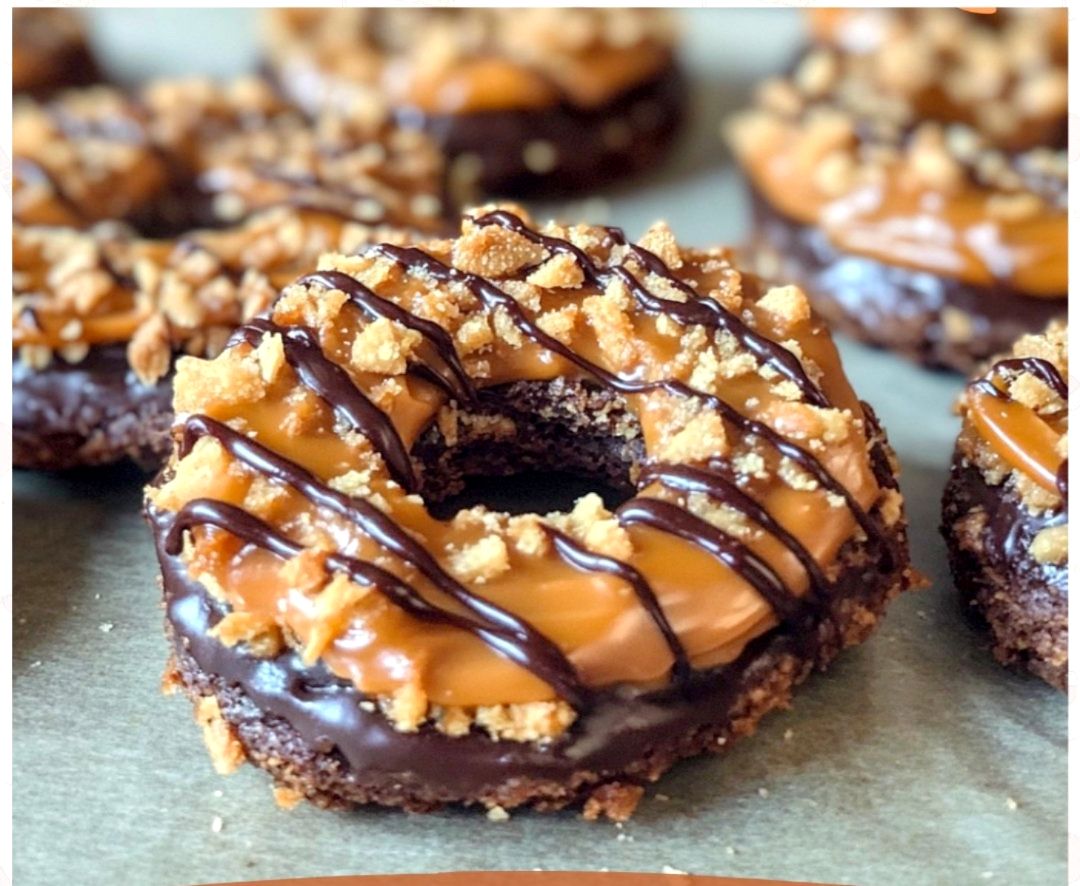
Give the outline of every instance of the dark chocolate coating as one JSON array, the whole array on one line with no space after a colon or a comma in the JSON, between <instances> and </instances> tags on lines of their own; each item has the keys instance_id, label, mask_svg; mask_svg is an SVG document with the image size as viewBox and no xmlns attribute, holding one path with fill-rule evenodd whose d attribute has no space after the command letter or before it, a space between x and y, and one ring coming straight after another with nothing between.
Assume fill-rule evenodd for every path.
<instances>
[{"instance_id":1,"label":"dark chocolate coating","mask_svg":"<svg viewBox=\"0 0 1080 886\"><path fill-rule=\"evenodd\" d=\"M431 136L451 159L470 154L478 158L481 170L477 184L482 193L496 196L559 195L591 190L601 185L633 175L658 164L667 151L683 120L687 89L682 72L674 61L650 80L594 109L582 109L565 102L549 108L479 112L453 115L431 115L411 106L395 108L395 121L408 128L421 129ZM543 141L553 148L558 161L551 171L539 172L527 168L523 155L527 144ZM312 114L318 110L318 99L304 89L306 78L276 78L280 90ZM630 138L613 144L605 140L606 128L623 124L630 126Z\"/></svg>"},{"instance_id":2,"label":"dark chocolate coating","mask_svg":"<svg viewBox=\"0 0 1080 886\"><path fill-rule=\"evenodd\" d=\"M863 342L890 349L927 366L970 372L982 361L1011 348L1012 343L1023 334L1042 331L1051 319L1066 316L1066 299L1031 298L1002 285L987 287L974 286L933 273L892 265L837 250L821 229L796 222L778 212L759 193L752 193L754 230L749 249L753 263L774 267L777 280L796 282L805 289L817 309L835 328ZM953 341L945 336L942 314L949 307L967 316L972 334L967 341Z\"/></svg>"},{"instance_id":3,"label":"dark chocolate coating","mask_svg":"<svg viewBox=\"0 0 1080 886\"><path fill-rule=\"evenodd\" d=\"M192 579L166 545L176 515L148 511L162 569L167 618L181 672L198 690L217 694L225 715L251 750L283 756L310 784L312 793L327 792L345 802L366 798L417 808L497 796L499 789L516 782L564 785L573 793L583 772L596 781L655 777L679 758L716 746L714 736L727 736L737 702L766 680L785 659L793 660L798 682L814 664L824 664L850 640L852 606L864 606L878 614L888 596L902 585L907 558L891 563L877 555L873 543L849 541L838 557L841 568L826 600L753 641L734 663L688 674L685 679L651 690L616 687L591 692L569 732L548 744L494 741L481 731L451 738L426 725L417 733L399 733L378 709L360 706L365 699L352 684L328 673L321 665L306 669L292 650L270 659L253 658L240 647L228 648L207 633L225 611ZM875 442L874 469L882 486L895 485L883 442ZM576 447L579 435L565 434L546 446L546 457L557 462L562 446ZM425 439L418 448L427 461L441 462L438 441ZM902 527L887 531L898 550L905 550ZM520 437L528 442L536 433L523 426ZM558 380L551 391L564 391L565 380ZM613 450L613 465L626 458ZM506 389L524 392L525 382ZM546 385L530 384L534 395ZM567 402L564 392L551 402ZM614 396L605 390L588 396Z\"/></svg>"},{"instance_id":4,"label":"dark chocolate coating","mask_svg":"<svg viewBox=\"0 0 1080 886\"><path fill-rule=\"evenodd\" d=\"M969 464L957 450L943 499L943 534L947 543L952 574L961 597L988 624L994 639L994 654L1002 663L1022 666L1061 690L1067 687L1067 664L1059 660L1067 654L1068 564L1038 563L1029 552L1032 541L1041 530L1068 522L1066 510L1030 513L1008 481L992 487L977 467ZM965 524L971 514L985 514L985 522L977 532Z\"/></svg>"},{"instance_id":5,"label":"dark chocolate coating","mask_svg":"<svg viewBox=\"0 0 1080 886\"><path fill-rule=\"evenodd\" d=\"M35 371L18 359L13 359L12 419L13 463L16 468L64 469L82 465L105 464L130 458L151 470L162 462L169 448L169 429L172 419L171 374L152 386L143 385L131 371L123 344L92 347L84 360L70 365L57 355L47 369Z\"/></svg>"}]
</instances>

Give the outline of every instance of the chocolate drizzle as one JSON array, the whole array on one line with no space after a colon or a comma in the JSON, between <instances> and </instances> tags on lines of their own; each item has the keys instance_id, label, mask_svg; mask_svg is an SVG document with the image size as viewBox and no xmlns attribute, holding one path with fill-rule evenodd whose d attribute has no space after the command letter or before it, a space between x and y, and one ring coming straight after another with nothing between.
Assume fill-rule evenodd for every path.
<instances>
[{"instance_id":1,"label":"chocolate drizzle","mask_svg":"<svg viewBox=\"0 0 1080 886\"><path fill-rule=\"evenodd\" d=\"M755 589L770 605L782 621L795 621L803 612L801 601L793 595L772 568L737 539L673 503L653 498L639 497L631 500L619 508L618 515L622 523L648 525L683 539L709 552L752 585Z\"/></svg>"},{"instance_id":2,"label":"chocolate drizzle","mask_svg":"<svg viewBox=\"0 0 1080 886\"><path fill-rule=\"evenodd\" d=\"M699 492L746 515L756 523L778 539L791 551L805 571L809 580L811 594L822 598L830 584L818 564L799 540L778 523L768 511L719 472L682 465L663 465L657 464L644 467L639 480L639 488L654 482L682 492Z\"/></svg>"},{"instance_id":3,"label":"chocolate drizzle","mask_svg":"<svg viewBox=\"0 0 1080 886\"><path fill-rule=\"evenodd\" d=\"M995 363L991 370L993 374L1006 374L1015 375L1023 373L1030 373L1045 383L1063 400L1068 401L1068 386L1058 370L1052 363L1042 358L1030 357L1025 358L1005 359Z\"/></svg>"},{"instance_id":4,"label":"chocolate drizzle","mask_svg":"<svg viewBox=\"0 0 1080 886\"><path fill-rule=\"evenodd\" d=\"M593 552L582 546L565 534L551 527L544 527L556 552L564 562L580 570L610 574L620 578L632 587L639 601L659 630L674 657L673 674L678 682L686 683L692 675L692 668L687 651L667 618L657 597L646 578L637 570L622 561Z\"/></svg>"},{"instance_id":5,"label":"chocolate drizzle","mask_svg":"<svg viewBox=\"0 0 1080 886\"><path fill-rule=\"evenodd\" d=\"M509 612L470 591L445 572L431 554L394 521L364 499L347 496L327 486L302 467L208 416L197 415L187 419L179 452L181 458L189 452L199 438L211 435L237 460L271 478L290 485L313 503L354 523L378 543L412 565L444 593L481 619L479 623L426 603L424 620L444 623L470 631L496 651L530 670L553 687L572 704L582 704L583 690L569 661L551 641ZM201 514L215 517L208 521L284 557L293 557L302 550L296 543L276 539L246 520L234 521L236 508L226 513L203 508L188 515L187 526L197 524ZM420 594L391 573L366 580L411 614L416 614L402 595L422 601ZM179 535L174 526L168 535L167 551L178 544ZM353 574L347 567L334 565L328 557L327 564Z\"/></svg>"},{"instance_id":6,"label":"chocolate drizzle","mask_svg":"<svg viewBox=\"0 0 1080 886\"><path fill-rule=\"evenodd\" d=\"M418 270L438 282L463 284L491 311L503 308L517 328L541 346L559 355L608 388L624 394L646 394L661 390L678 397L698 399L721 414L724 419L738 427L744 436L754 436L765 440L782 455L796 462L830 492L842 496L861 529L880 545L885 570L897 560L891 542L844 486L836 480L812 454L787 440L767 425L749 418L718 397L696 390L676 379L645 381L622 378L593 363L545 332L529 318L516 299L484 278L455 269L418 248L379 243L367 250L389 259L410 271ZM573 245L560 240L553 241L564 250L577 250ZM599 271L590 264L591 272L595 279Z\"/></svg>"},{"instance_id":7,"label":"chocolate drizzle","mask_svg":"<svg viewBox=\"0 0 1080 886\"><path fill-rule=\"evenodd\" d=\"M643 309L651 313L669 315L685 325L698 325L722 329L731 334L761 362L770 365L797 385L809 402L822 408L829 405L827 398L810 379L799 361L790 351L749 328L744 322L713 299L700 297L695 290L674 274L658 256L643 247L629 242L622 230L614 227L603 228L611 244L624 247L649 272L666 280L686 296L685 303L658 297L643 286L624 264L607 270L596 266L584 251L567 241L542 235L528 228L521 218L503 209L473 219L477 226L498 225L546 248L553 253L571 255L591 284L603 290L613 278L621 281L634 296Z\"/></svg>"},{"instance_id":8,"label":"chocolate drizzle","mask_svg":"<svg viewBox=\"0 0 1080 886\"><path fill-rule=\"evenodd\" d=\"M333 490L297 464L207 416L193 416L186 423L179 456L186 455L201 436L212 436L243 464L300 492L313 504L350 521L379 544L408 563L475 618L438 608L401 578L373 564L335 553L326 559L327 566L380 589L390 601L422 620L466 629L498 653L528 669L579 710L592 697L559 647L524 621L475 594L454 579L408 531L370 503ZM655 482L681 493L702 492L743 514L786 545L806 572L810 589L801 597L788 588L772 567L736 538L668 500L638 496L617 511L620 524L644 524L705 549L746 581L771 605L781 623L794 624L828 603L829 582L806 548L746 493L716 471L672 465L646 465L638 489ZM675 378L652 381L625 379L592 362L541 329L512 296L487 279L455 269L419 248L380 244L365 250L439 283L464 285L491 313L502 309L523 333L605 387L627 396L658 392L701 401L748 437L760 439L807 471L825 490L843 497L860 528L880 545L882 571L891 571L899 561L885 532L813 455L718 397L692 388ZM661 275L687 294L686 303L653 296L624 266L600 269L573 244L530 231L518 217L499 211L474 220L476 224L496 224L515 231L555 253L571 254L591 284L602 287L616 278L625 284L645 311L668 313L682 322L723 329L736 336L755 355L798 385L808 400L822 406L829 403L792 353L754 332L711 299L701 299L651 252L627 243L621 231L606 228L608 240L627 249L649 273ZM317 333L305 327L283 327L262 318L240 328L231 341L258 347L265 334L281 334L287 359L302 383L324 399L341 419L373 441L395 479L409 492L418 488L409 453L389 418L356 387L348 373L323 353ZM408 367L460 402L475 403L477 392L446 330L411 313L341 271L319 271L298 282L339 290L368 318L386 318L422 334L427 353L420 364ZM689 656L646 578L629 564L591 551L552 527L544 527L559 558L575 569L610 574L629 584L673 654L673 679L686 685L694 674ZM185 505L168 528L164 548L170 556L179 552L184 530L209 523L284 557L294 557L302 548L256 517L226 503L200 499Z\"/></svg>"},{"instance_id":9,"label":"chocolate drizzle","mask_svg":"<svg viewBox=\"0 0 1080 886\"><path fill-rule=\"evenodd\" d=\"M467 631L501 654L520 663L541 676L548 675L553 686L568 693L567 700L576 700L581 705L581 696L576 690L577 682L568 683L558 674L551 674L544 666L544 662L532 660L528 657L529 645L522 642L522 637L509 635L490 626L432 605L411 586L388 571L374 564L339 553L329 553L324 560L328 569L344 573L354 582L375 587L394 604L410 615L422 621L446 625ZM247 542L263 548L283 558L296 557L305 548L273 529L269 524L238 507L219 501L204 498L191 501L177 512L165 538L163 550L170 556L177 556L182 549L183 533L196 526L214 525Z\"/></svg>"},{"instance_id":10,"label":"chocolate drizzle","mask_svg":"<svg viewBox=\"0 0 1080 886\"><path fill-rule=\"evenodd\" d=\"M408 451L388 416L366 397L343 368L324 355L316 333L305 327L281 327L267 319L256 319L239 328L230 340L231 345L242 340L257 348L265 334L281 335L286 358L302 383L326 401L342 421L370 439L382 456L395 479L409 492L417 491L418 484Z\"/></svg>"},{"instance_id":11,"label":"chocolate drizzle","mask_svg":"<svg viewBox=\"0 0 1080 886\"><path fill-rule=\"evenodd\" d=\"M439 358L441 366L433 367L429 364L424 364L426 377L441 388L451 397L463 403L476 403L476 388L460 360L451 337L442 327L401 308L393 302L381 297L352 277L339 271L321 271L303 277L298 282L299 286L316 284L326 288L339 290L346 294L352 303L370 318L386 318L421 334Z\"/></svg>"}]
</instances>

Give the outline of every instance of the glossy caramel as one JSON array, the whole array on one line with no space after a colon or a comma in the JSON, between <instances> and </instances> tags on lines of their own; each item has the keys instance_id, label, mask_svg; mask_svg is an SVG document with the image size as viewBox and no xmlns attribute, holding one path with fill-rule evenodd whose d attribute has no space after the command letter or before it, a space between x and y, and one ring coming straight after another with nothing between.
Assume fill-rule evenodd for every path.
<instances>
[{"instance_id":1,"label":"glossy caramel","mask_svg":"<svg viewBox=\"0 0 1080 886\"><path fill-rule=\"evenodd\" d=\"M595 108L659 74L671 61L671 21L654 10L619 10L616 15L636 21L631 39L624 27L615 40L607 35L608 29L620 30L607 10L393 10L306 10L285 9L268 12L271 56L282 68L283 75L316 83L328 95L345 89L376 90L393 104L434 115L544 109L566 103L583 108ZM559 17L574 19L560 25Z\"/></svg>"},{"instance_id":2,"label":"glossy caramel","mask_svg":"<svg viewBox=\"0 0 1080 886\"><path fill-rule=\"evenodd\" d=\"M1062 10L1006 10L990 18L952 10L824 10L813 10L808 17L816 44L791 77L765 83L757 107L734 118L728 134L750 182L771 206L794 222L821 229L839 251L989 289L1004 289L1035 298L1065 300L1068 280L1067 216L1062 195L1066 185L1052 176L1053 186L1032 185L1020 171L1043 162L1059 165L1064 128L1065 15ZM988 93L979 100L966 95L980 83ZM934 143L930 152L914 147L923 138ZM988 61L980 69L978 51L993 57Z\"/></svg>"},{"instance_id":3,"label":"glossy caramel","mask_svg":"<svg viewBox=\"0 0 1080 886\"><path fill-rule=\"evenodd\" d=\"M194 528L186 554L187 570L235 611L248 611L283 627L310 661L319 660L372 696L418 688L434 705L466 707L551 700L553 688L464 631L410 617L376 591L359 588L344 602L322 596L328 586L318 550L333 550L376 563L411 583L427 599L455 612L460 608L406 562L389 554L353 523L317 507L291 487L265 480L208 436L174 465L172 479L149 496L154 507L173 512L194 499L210 498L242 507L310 550L288 563L215 527ZM217 395L201 381L217 372L246 374L274 344L266 336L257 349L242 342L210 364L185 360L177 377L177 413L197 411L232 427L331 484L351 470L367 476L361 495L389 515L451 571L454 553L496 535L505 541L509 567L491 576L463 580L470 590L525 620L564 651L586 686L661 685L670 675L674 655L626 582L611 575L576 570L547 549L529 552L516 546L505 518L477 508L444 522L431 517L421 500L394 483L366 438L336 429L327 403L299 384L295 370L286 365L249 395L227 381ZM647 579L695 668L732 661L750 640L777 624L777 614L744 577L699 546L651 526L627 526L633 553L624 560ZM758 333L800 350L832 405L854 417L843 440L812 445L817 458L862 508L870 509L882 496L870 465L861 407L844 376L827 330L816 318L789 323L757 305L747 294L741 314ZM350 345L368 321L348 304L331 321L312 323L336 293L305 294L293 287L271 312L274 324L317 326L323 351L389 416L406 448L433 422L447 398L442 389L409 375L396 375L389 389L384 374L358 371L349 364ZM817 488L796 488L778 479L775 457L731 430L728 445L762 454L768 467L763 477L745 477L745 489L828 570L857 531L852 511ZM641 380L690 379L694 364L679 363L679 335L664 334L655 315L631 310L633 358L629 364L613 355L586 321L577 323L566 345L599 368ZM328 259L323 263L351 274L397 305L451 326L445 318L485 313L468 295L376 258ZM751 371L717 383L715 393L739 412L806 446L819 432L812 412L776 394L776 378ZM580 368L526 337L515 344L499 335L487 347L463 357L467 369L480 386L581 375ZM669 434L680 427L679 400L663 390L626 396L628 409L641 425L647 459L658 458ZM730 292L739 280L723 253L684 252L677 276L701 293ZM753 531L744 540L748 548L770 566L797 598L807 594L808 577L791 550L766 533ZM536 315L554 307L579 306L599 291L588 282L576 288L543 290ZM683 495L652 482L638 496L683 504ZM450 263L453 243L425 243L427 252ZM593 259L603 262L606 249L593 244Z\"/></svg>"}]
</instances>

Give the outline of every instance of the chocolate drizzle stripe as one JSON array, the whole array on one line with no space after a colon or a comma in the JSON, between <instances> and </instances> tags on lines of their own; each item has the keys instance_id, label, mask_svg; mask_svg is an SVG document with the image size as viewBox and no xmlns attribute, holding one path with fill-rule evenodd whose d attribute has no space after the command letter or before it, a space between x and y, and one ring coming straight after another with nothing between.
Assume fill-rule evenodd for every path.
<instances>
[{"instance_id":1,"label":"chocolate drizzle stripe","mask_svg":"<svg viewBox=\"0 0 1080 886\"><path fill-rule=\"evenodd\" d=\"M386 462L394 479L410 492L417 491L418 483L408 451L389 417L362 393L345 370L324 355L316 333L305 327L281 327L267 319L255 319L238 329L231 338L230 345L242 341L257 348L266 334L280 334L286 358L303 384L324 399L342 420L371 440Z\"/></svg>"},{"instance_id":2,"label":"chocolate drizzle stripe","mask_svg":"<svg viewBox=\"0 0 1080 886\"><path fill-rule=\"evenodd\" d=\"M647 525L688 541L713 555L749 583L768 603L782 622L793 622L806 611L802 601L791 592L771 567L736 538L672 503L653 498L639 497L628 502L617 510L620 523Z\"/></svg>"},{"instance_id":3,"label":"chocolate drizzle stripe","mask_svg":"<svg viewBox=\"0 0 1080 886\"><path fill-rule=\"evenodd\" d=\"M1026 357L1027 358L1006 359L998 362L992 367L991 374L1014 374L1029 373L1037 377L1050 387L1063 400L1068 401L1068 386L1058 370L1052 363L1042 358Z\"/></svg>"},{"instance_id":4,"label":"chocolate drizzle stripe","mask_svg":"<svg viewBox=\"0 0 1080 886\"><path fill-rule=\"evenodd\" d=\"M438 324L415 315L389 300L382 298L351 276L339 271L320 271L301 278L298 285L316 284L329 289L337 289L346 294L352 303L370 318L386 318L421 334L439 357L441 367L426 366L430 373L428 377L441 387L451 396L464 403L475 403L477 394L476 388L464 367L449 334Z\"/></svg>"},{"instance_id":5,"label":"chocolate drizzle stripe","mask_svg":"<svg viewBox=\"0 0 1080 886\"><path fill-rule=\"evenodd\" d=\"M517 215L498 209L473 220L477 226L497 225L544 247L555 254L567 254L573 257L589 282L602 290L613 278L622 281L646 312L667 314L685 325L698 325L722 329L731 334L760 361L770 365L797 385L810 402L821 407L829 406L827 398L808 376L798 359L790 351L751 329L740 319L713 299L701 297L694 289L673 273L659 257L645 248L629 242L622 230L614 227L603 228L612 243L626 248L646 270L666 280L686 295L686 302L680 302L656 296L640 283L625 265L607 269L597 267L583 250L565 240L542 235L530 229Z\"/></svg>"},{"instance_id":6,"label":"chocolate drizzle stripe","mask_svg":"<svg viewBox=\"0 0 1080 886\"><path fill-rule=\"evenodd\" d=\"M207 416L197 415L187 419L179 451L180 458L186 456L200 437L212 436L237 460L268 477L291 486L319 507L324 507L356 525L379 544L412 565L441 591L482 620L468 629L500 654L521 665L553 687L561 696L576 707L584 703L583 688L572 665L557 646L529 625L495 604L473 593L444 570L429 552L392 519L366 500L348 496L326 485L299 465L246 436ZM447 616L447 623L457 615L438 609ZM218 524L222 528L232 532L232 524ZM433 615L425 620L437 620Z\"/></svg>"},{"instance_id":7,"label":"chocolate drizzle stripe","mask_svg":"<svg viewBox=\"0 0 1080 886\"><path fill-rule=\"evenodd\" d=\"M588 550L565 534L549 526L544 526L545 531L551 540L555 550L562 560L577 569L589 572L600 572L615 576L630 585L639 601L662 635L674 658L673 674L678 682L684 684L689 680L693 672L688 653L668 619L655 593L646 578L635 568L619 560Z\"/></svg>"},{"instance_id":8,"label":"chocolate drizzle stripe","mask_svg":"<svg viewBox=\"0 0 1080 886\"><path fill-rule=\"evenodd\" d=\"M434 606L409 585L393 574L374 564L339 553L329 553L324 561L329 570L345 573L352 581L377 588L391 603L417 619L427 622L447 625L471 633L504 657L518 661L522 647L518 638L464 616ZM198 525L213 525L251 544L261 547L282 558L292 558L301 553L305 548L278 532L264 521L238 507L216 500L201 498L188 503L176 513L165 539L164 550L170 557L181 553L184 532Z\"/></svg>"},{"instance_id":9,"label":"chocolate drizzle stripe","mask_svg":"<svg viewBox=\"0 0 1080 886\"><path fill-rule=\"evenodd\" d=\"M738 427L743 434L761 437L783 455L793 460L809 473L826 489L842 497L862 530L879 544L883 555L883 568L887 570L897 561L892 542L843 485L836 480L812 454L786 439L766 425L743 415L720 398L694 389L679 380L671 379L650 382L624 379L591 362L539 328L526 314L516 299L485 279L453 268L418 248L381 244L368 248L369 252L386 258L409 270L419 270L438 282L464 284L489 310L504 309L517 327L541 346L561 356L605 386L624 394L645 394L661 390L676 396L701 400L721 414L724 419Z\"/></svg>"},{"instance_id":10,"label":"chocolate drizzle stripe","mask_svg":"<svg viewBox=\"0 0 1080 886\"><path fill-rule=\"evenodd\" d=\"M977 379L969 384L969 388L1001 401L1013 401L1011 395L994 383L993 378L1000 376L1007 376L1030 373L1050 387L1067 405L1068 401L1068 384L1054 365L1045 359L1034 357L1002 359L992 366L987 376ZM1068 507L1068 459L1066 456L1059 465L1055 475L1055 485L1064 507Z\"/></svg>"},{"instance_id":11,"label":"chocolate drizzle stripe","mask_svg":"<svg viewBox=\"0 0 1080 886\"><path fill-rule=\"evenodd\" d=\"M806 573L810 583L810 594L819 602L825 602L825 593L830 584L816 561L798 539L787 530L761 505L718 472L681 465L656 464L644 467L637 485L642 488L652 482L657 482L669 488L684 492L701 492L713 499L744 514L784 544L796 558Z\"/></svg>"}]
</instances>

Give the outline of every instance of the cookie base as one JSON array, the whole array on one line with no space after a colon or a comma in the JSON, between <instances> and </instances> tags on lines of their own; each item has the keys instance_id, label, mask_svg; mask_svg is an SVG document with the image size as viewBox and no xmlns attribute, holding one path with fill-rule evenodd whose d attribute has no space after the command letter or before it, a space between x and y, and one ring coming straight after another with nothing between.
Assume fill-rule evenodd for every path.
<instances>
[{"instance_id":1,"label":"cookie base","mask_svg":"<svg viewBox=\"0 0 1080 886\"><path fill-rule=\"evenodd\" d=\"M172 420L172 386L168 377L149 387L139 382L131 371L123 345L94 347L83 361L71 365L58 358L45 370L35 371L16 359L13 364L13 465L17 468L56 470L107 464L130 458L149 471L159 466L170 448L169 430Z\"/></svg>"},{"instance_id":2,"label":"cookie base","mask_svg":"<svg viewBox=\"0 0 1080 886\"><path fill-rule=\"evenodd\" d=\"M1031 515L1011 489L987 484L982 474L958 453L954 457L942 504L942 530L948 550L949 565L962 599L989 629L994 656L1002 665L1026 669L1057 689L1068 689L1068 565L1039 564L1028 551L1032 539L1045 527L1066 521L1066 514Z\"/></svg>"},{"instance_id":3,"label":"cookie base","mask_svg":"<svg viewBox=\"0 0 1080 886\"><path fill-rule=\"evenodd\" d=\"M1068 565L1039 564L1029 553L1030 542L1041 529L1067 520L1065 513L1048 517L1030 514L1013 491L988 485L978 468L966 464L959 452L954 456L950 479L944 492L942 532L946 540L952 574L962 598L989 628L994 657L1004 665L1024 668L1060 690L1067 690L1068 648Z\"/></svg>"},{"instance_id":4,"label":"cookie base","mask_svg":"<svg viewBox=\"0 0 1080 886\"><path fill-rule=\"evenodd\" d=\"M642 793L642 785L656 780L680 759L727 748L737 738L752 733L762 715L788 704L793 690L814 668L824 668L843 648L863 641L879 622L889 600L916 582L907 555L906 526L902 519L886 530L896 556L887 569L875 544L851 540L840 552L835 587L828 603L799 624L777 627L751 642L735 662L696 674L691 684L646 691L622 687L599 691L565 734L547 743L496 741L478 730L453 738L426 724L416 733L398 733L373 701L320 666L305 668L292 650L270 659L253 658L240 647L228 648L208 634L224 611L163 547L170 514L147 513L153 527L162 574L172 655L166 682L182 688L197 704L208 698L231 747L272 775L277 786L323 807L343 808L372 803L422 812L453 804L550 810L581 804L587 817L628 818ZM624 427L625 415L607 392L564 379L542 385L511 385L488 407L505 415L507 400L523 406L513 439L501 441L508 452L520 441L545 440L548 463L573 465L588 459L599 476L615 474L633 454L632 436L608 437L611 453L606 464L583 427L565 431L566 412L596 420L607 430ZM482 436L469 440L465 422L453 447L442 447L428 434L413 451L419 459L451 478L475 471L472 460L492 444ZM877 436L871 463L882 485L894 485L895 463L883 437ZM562 435L540 437L538 428L546 421L565 426ZM453 495L457 484L453 480L440 491ZM489 461L498 472L510 466ZM531 415L536 426L521 423Z\"/></svg>"}]
</instances>

